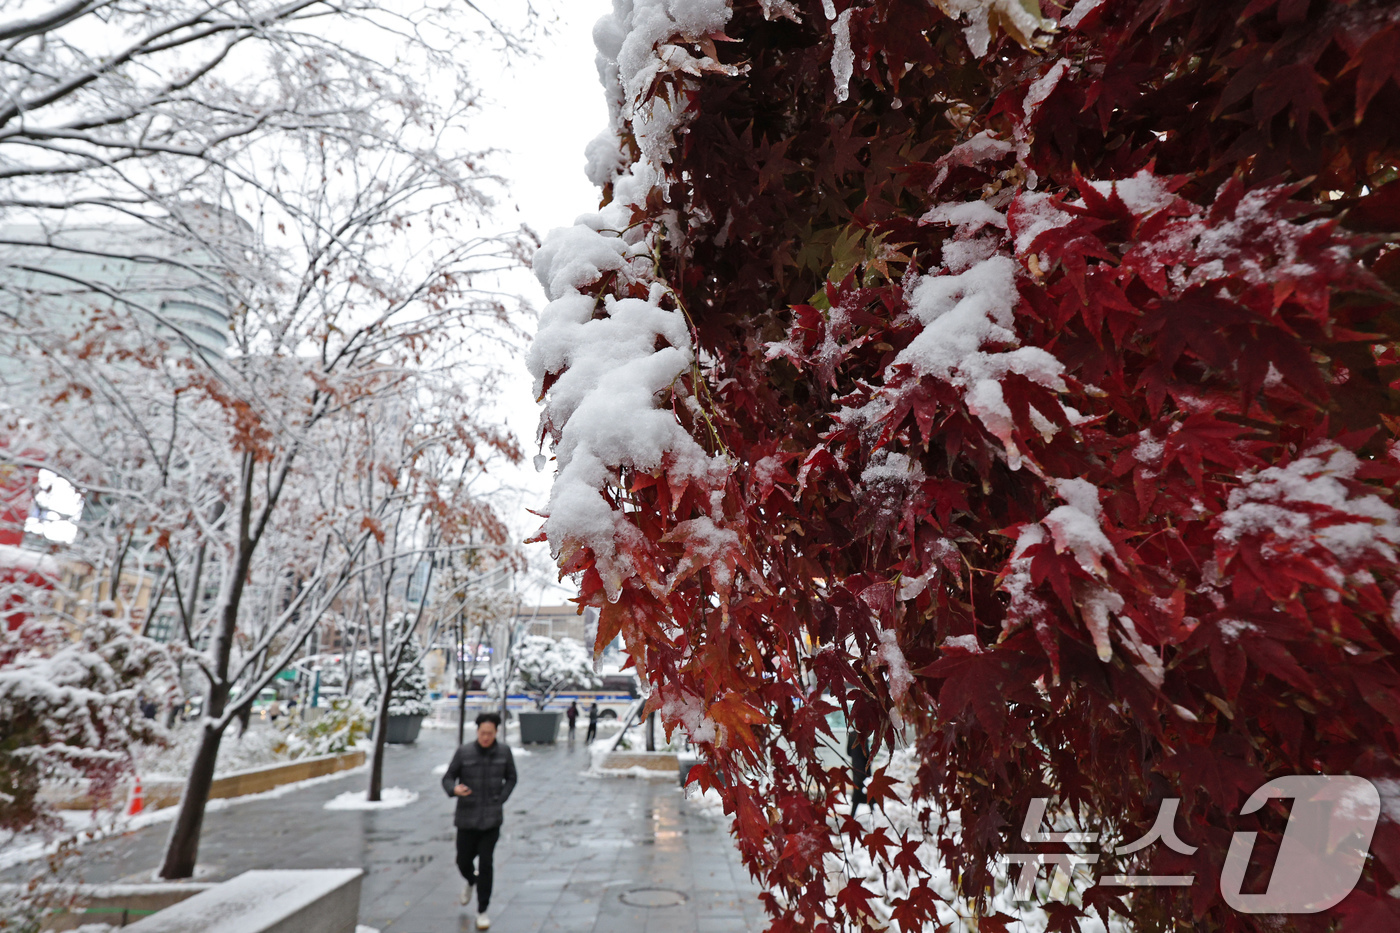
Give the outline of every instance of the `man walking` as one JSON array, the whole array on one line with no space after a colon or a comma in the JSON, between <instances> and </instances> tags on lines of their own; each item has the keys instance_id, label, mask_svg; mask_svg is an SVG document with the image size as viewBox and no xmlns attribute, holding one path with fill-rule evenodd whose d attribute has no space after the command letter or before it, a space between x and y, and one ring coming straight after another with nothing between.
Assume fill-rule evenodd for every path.
<instances>
[{"instance_id":1,"label":"man walking","mask_svg":"<svg viewBox=\"0 0 1400 933\"><path fill-rule=\"evenodd\" d=\"M575 737L576 723L579 713L579 709L576 700L571 702L566 712L568 727L568 739L571 744Z\"/></svg>"},{"instance_id":2,"label":"man walking","mask_svg":"<svg viewBox=\"0 0 1400 933\"><path fill-rule=\"evenodd\" d=\"M590 743L596 738L597 732L597 725L599 713L597 701L590 703L589 712L589 720L585 740L586 745Z\"/></svg>"},{"instance_id":3,"label":"man walking","mask_svg":"<svg viewBox=\"0 0 1400 933\"><path fill-rule=\"evenodd\" d=\"M477 930L487 930L490 926L488 911L493 879L493 855L503 820L503 806L517 784L517 774L511 750L496 739L501 717L494 712L482 712L476 717L477 733L475 740L457 749L442 780L443 789L456 800L455 825L457 829L457 865L464 880L461 903L468 904L475 887L478 903Z\"/></svg>"}]
</instances>

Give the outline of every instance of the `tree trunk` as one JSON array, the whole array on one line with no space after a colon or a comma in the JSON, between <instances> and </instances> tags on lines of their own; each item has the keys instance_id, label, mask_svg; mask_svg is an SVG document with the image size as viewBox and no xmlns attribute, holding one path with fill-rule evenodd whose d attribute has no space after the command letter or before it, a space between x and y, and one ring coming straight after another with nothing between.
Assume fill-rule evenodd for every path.
<instances>
[{"instance_id":1,"label":"tree trunk","mask_svg":"<svg viewBox=\"0 0 1400 933\"><path fill-rule=\"evenodd\" d=\"M223 733L206 725L181 798L180 808L168 838L165 857L159 876L166 881L192 878L196 864L203 818L214 775L218 751Z\"/></svg>"},{"instance_id":2,"label":"tree trunk","mask_svg":"<svg viewBox=\"0 0 1400 933\"><path fill-rule=\"evenodd\" d=\"M392 696L392 687L382 690L379 700L373 744L369 786L366 800L376 802L381 800L383 777L383 763L387 729L388 711ZM392 685L392 677L386 676L386 680Z\"/></svg>"},{"instance_id":3,"label":"tree trunk","mask_svg":"<svg viewBox=\"0 0 1400 933\"><path fill-rule=\"evenodd\" d=\"M648 715L646 729L646 751L651 752L656 751L655 727L656 719L656 713L654 711Z\"/></svg>"},{"instance_id":4,"label":"tree trunk","mask_svg":"<svg viewBox=\"0 0 1400 933\"><path fill-rule=\"evenodd\" d=\"M355 625L352 632L349 653L344 656L345 676L345 698L352 698L355 679L356 657L358 650L360 627Z\"/></svg>"},{"instance_id":5,"label":"tree trunk","mask_svg":"<svg viewBox=\"0 0 1400 933\"><path fill-rule=\"evenodd\" d=\"M219 609L218 629L215 634L210 653L214 668L203 711L205 730L182 795L179 814L168 838L164 863L160 871L160 877L171 880L191 877L195 867L203 818L212 784L218 749L227 723L217 729L210 726L222 718L228 704L231 686L228 680L231 653L242 594L257 541L250 534L254 461L251 454L244 454L242 475L242 499L238 515L238 544L237 557ZM245 709L251 706L254 697L244 697Z\"/></svg>"}]
</instances>

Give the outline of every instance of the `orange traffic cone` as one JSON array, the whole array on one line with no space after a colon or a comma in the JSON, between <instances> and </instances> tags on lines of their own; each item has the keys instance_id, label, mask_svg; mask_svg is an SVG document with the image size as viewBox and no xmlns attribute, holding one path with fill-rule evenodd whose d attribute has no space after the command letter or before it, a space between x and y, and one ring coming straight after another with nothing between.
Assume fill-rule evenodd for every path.
<instances>
[{"instance_id":1,"label":"orange traffic cone","mask_svg":"<svg viewBox=\"0 0 1400 933\"><path fill-rule=\"evenodd\" d=\"M144 796L141 781L138 775L136 778L129 804L126 811L126 816L134 816L141 813L144 808Z\"/></svg>"}]
</instances>

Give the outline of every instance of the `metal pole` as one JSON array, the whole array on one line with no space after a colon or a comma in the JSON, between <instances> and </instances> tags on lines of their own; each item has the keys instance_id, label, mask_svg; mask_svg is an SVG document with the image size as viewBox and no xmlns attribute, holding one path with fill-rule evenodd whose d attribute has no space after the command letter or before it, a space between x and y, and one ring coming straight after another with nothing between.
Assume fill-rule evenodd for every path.
<instances>
[{"instance_id":1,"label":"metal pole","mask_svg":"<svg viewBox=\"0 0 1400 933\"><path fill-rule=\"evenodd\" d=\"M510 673L509 669L511 648L514 636L514 619L512 618L507 624L505 649L501 672L501 690L500 713L502 724L502 729L504 729L508 719L508 702Z\"/></svg>"},{"instance_id":2,"label":"metal pole","mask_svg":"<svg viewBox=\"0 0 1400 933\"><path fill-rule=\"evenodd\" d=\"M458 743L460 747L464 742L464 735L467 677L464 669L465 639L462 613L459 610L457 622L457 645L455 662L458 684L459 717L458 732ZM473 657L473 670L475 662L475 657Z\"/></svg>"}]
</instances>

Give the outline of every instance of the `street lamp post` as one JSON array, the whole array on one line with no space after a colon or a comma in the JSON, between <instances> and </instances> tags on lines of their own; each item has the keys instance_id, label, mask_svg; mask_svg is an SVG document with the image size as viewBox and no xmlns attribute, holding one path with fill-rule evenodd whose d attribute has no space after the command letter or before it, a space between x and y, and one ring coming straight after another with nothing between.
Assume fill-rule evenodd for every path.
<instances>
[{"instance_id":1,"label":"street lamp post","mask_svg":"<svg viewBox=\"0 0 1400 933\"><path fill-rule=\"evenodd\" d=\"M456 645L456 666L458 685L459 719L458 726L458 746L464 745L465 710L466 702L467 677L464 669L465 639L463 614L460 610L457 617ZM475 663L475 658L473 658L473 668Z\"/></svg>"}]
</instances>

